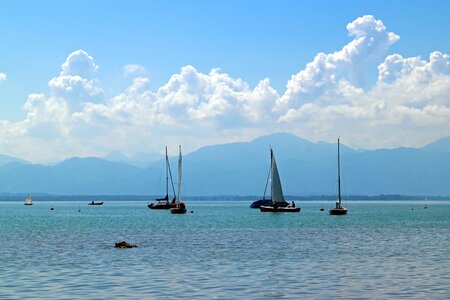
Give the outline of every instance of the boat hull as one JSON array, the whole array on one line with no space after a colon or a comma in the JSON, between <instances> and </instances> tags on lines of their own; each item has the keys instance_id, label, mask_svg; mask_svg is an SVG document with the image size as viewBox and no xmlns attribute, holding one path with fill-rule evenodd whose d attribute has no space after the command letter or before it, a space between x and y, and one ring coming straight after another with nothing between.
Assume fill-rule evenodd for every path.
<instances>
[{"instance_id":1,"label":"boat hull","mask_svg":"<svg viewBox=\"0 0 450 300\"><path fill-rule=\"evenodd\" d=\"M89 203L87 204L89 205L103 205L104 202L91 202Z\"/></svg>"},{"instance_id":2,"label":"boat hull","mask_svg":"<svg viewBox=\"0 0 450 300\"><path fill-rule=\"evenodd\" d=\"M270 206L260 206L260 211L263 212L300 212L301 208L299 207L277 207L277 208Z\"/></svg>"},{"instance_id":3,"label":"boat hull","mask_svg":"<svg viewBox=\"0 0 450 300\"><path fill-rule=\"evenodd\" d=\"M148 208L151 209L157 209L166 210L171 208L172 207L171 203L167 202L168 203L152 203L148 204Z\"/></svg>"},{"instance_id":4,"label":"boat hull","mask_svg":"<svg viewBox=\"0 0 450 300\"><path fill-rule=\"evenodd\" d=\"M34 204L30 203L24 203L24 205L25 205L29 206Z\"/></svg>"},{"instance_id":5,"label":"boat hull","mask_svg":"<svg viewBox=\"0 0 450 300\"><path fill-rule=\"evenodd\" d=\"M332 208L334 209L330 209L329 212L330 215L346 215L347 213L347 209L345 208Z\"/></svg>"},{"instance_id":6,"label":"boat hull","mask_svg":"<svg viewBox=\"0 0 450 300\"><path fill-rule=\"evenodd\" d=\"M260 208L262 206L271 206L272 204L272 200L270 199L261 199L254 201L250 206L250 208ZM288 206L289 203L285 202L283 203L278 203L279 207L284 207Z\"/></svg>"},{"instance_id":7,"label":"boat hull","mask_svg":"<svg viewBox=\"0 0 450 300\"><path fill-rule=\"evenodd\" d=\"M175 214L185 214L186 212L186 208L184 207L172 207L174 208L170 208L170 213Z\"/></svg>"}]
</instances>

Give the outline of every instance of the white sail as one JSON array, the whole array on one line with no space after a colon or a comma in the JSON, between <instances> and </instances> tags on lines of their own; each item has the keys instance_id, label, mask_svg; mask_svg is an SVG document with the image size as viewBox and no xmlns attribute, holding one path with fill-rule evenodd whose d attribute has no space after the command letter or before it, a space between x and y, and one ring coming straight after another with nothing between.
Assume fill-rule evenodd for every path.
<instances>
[{"instance_id":1,"label":"white sail","mask_svg":"<svg viewBox=\"0 0 450 300\"><path fill-rule=\"evenodd\" d=\"M179 152L178 169L178 193L177 202L177 206L179 206L181 199L181 194L182 176L182 161L181 144L179 147Z\"/></svg>"},{"instance_id":2,"label":"white sail","mask_svg":"<svg viewBox=\"0 0 450 300\"><path fill-rule=\"evenodd\" d=\"M271 151L271 168L272 168L271 172L272 178L271 182L272 186L272 202L282 203L286 202L285 201L282 189L281 182L278 171L274 154L273 153L272 148Z\"/></svg>"}]
</instances>

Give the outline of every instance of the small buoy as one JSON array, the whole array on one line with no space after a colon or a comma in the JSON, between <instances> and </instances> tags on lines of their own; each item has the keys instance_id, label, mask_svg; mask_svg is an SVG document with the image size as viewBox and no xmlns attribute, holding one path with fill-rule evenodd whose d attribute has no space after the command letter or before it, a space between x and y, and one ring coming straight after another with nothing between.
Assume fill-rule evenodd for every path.
<instances>
[{"instance_id":1,"label":"small buoy","mask_svg":"<svg viewBox=\"0 0 450 300\"><path fill-rule=\"evenodd\" d=\"M194 213L193 209L192 211L191 209L190 213Z\"/></svg>"},{"instance_id":2,"label":"small buoy","mask_svg":"<svg viewBox=\"0 0 450 300\"><path fill-rule=\"evenodd\" d=\"M427 206L424 206L424 209L427 209Z\"/></svg>"},{"instance_id":3,"label":"small buoy","mask_svg":"<svg viewBox=\"0 0 450 300\"><path fill-rule=\"evenodd\" d=\"M320 211L324 211L324 208L320 208Z\"/></svg>"},{"instance_id":4,"label":"small buoy","mask_svg":"<svg viewBox=\"0 0 450 300\"><path fill-rule=\"evenodd\" d=\"M411 208L411 210L414 210L414 208Z\"/></svg>"},{"instance_id":5,"label":"small buoy","mask_svg":"<svg viewBox=\"0 0 450 300\"><path fill-rule=\"evenodd\" d=\"M50 207L50 210L54 210L53 206L51 209Z\"/></svg>"}]
</instances>

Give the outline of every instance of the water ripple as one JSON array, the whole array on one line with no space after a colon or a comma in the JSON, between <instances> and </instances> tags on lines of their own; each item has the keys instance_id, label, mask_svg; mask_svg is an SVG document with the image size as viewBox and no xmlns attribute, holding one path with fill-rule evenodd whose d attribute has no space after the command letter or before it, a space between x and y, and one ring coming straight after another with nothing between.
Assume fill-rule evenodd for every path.
<instances>
[{"instance_id":1,"label":"water ripple","mask_svg":"<svg viewBox=\"0 0 450 300\"><path fill-rule=\"evenodd\" d=\"M206 299L300 299L388 299L450 299L450 266L447 261L450 256L450 223L448 217L450 204L444 203L429 206L428 210L410 211L411 203L349 203L350 215L340 218L318 212L323 203L305 203L300 214L264 214L247 208L247 203L231 202L195 203L196 213L173 217L166 211L149 211L143 202L123 202L109 203L102 207L85 207L78 213L79 203L59 202L55 203L40 203L26 208L20 203L0 203L0 241L3 246L0 258L0 299L178 299L183 298ZM114 243L124 239L139 246L133 249L113 249ZM54 212L48 209L54 205Z\"/></svg>"}]
</instances>

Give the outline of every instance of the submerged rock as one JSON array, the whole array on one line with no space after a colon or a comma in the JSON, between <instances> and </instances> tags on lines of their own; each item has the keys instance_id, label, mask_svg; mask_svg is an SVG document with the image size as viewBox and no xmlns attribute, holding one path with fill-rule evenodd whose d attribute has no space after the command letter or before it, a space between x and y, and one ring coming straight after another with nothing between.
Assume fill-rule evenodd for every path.
<instances>
[{"instance_id":1,"label":"submerged rock","mask_svg":"<svg viewBox=\"0 0 450 300\"><path fill-rule=\"evenodd\" d=\"M115 243L115 248L133 248L137 247L137 245L131 244L125 241L122 241L118 243Z\"/></svg>"}]
</instances>

